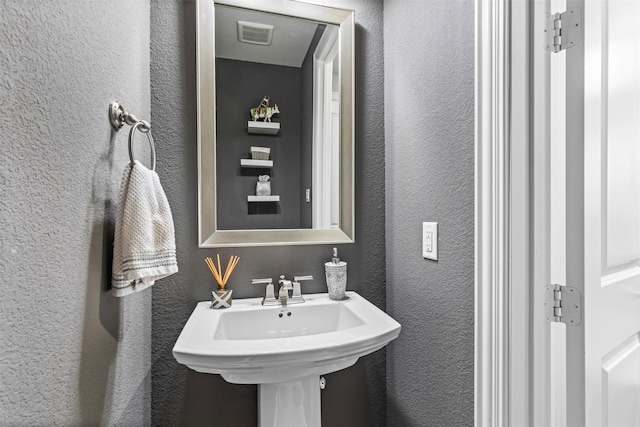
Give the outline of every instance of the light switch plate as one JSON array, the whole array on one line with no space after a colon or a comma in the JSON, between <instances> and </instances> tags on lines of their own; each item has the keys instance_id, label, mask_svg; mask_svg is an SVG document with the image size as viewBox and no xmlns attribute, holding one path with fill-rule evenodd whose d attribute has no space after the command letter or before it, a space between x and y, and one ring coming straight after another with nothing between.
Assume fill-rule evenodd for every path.
<instances>
[{"instance_id":1,"label":"light switch plate","mask_svg":"<svg viewBox=\"0 0 640 427\"><path fill-rule=\"evenodd\" d=\"M423 258L438 261L438 229L437 222L423 222L423 232L422 239L423 243L422 248Z\"/></svg>"}]
</instances>

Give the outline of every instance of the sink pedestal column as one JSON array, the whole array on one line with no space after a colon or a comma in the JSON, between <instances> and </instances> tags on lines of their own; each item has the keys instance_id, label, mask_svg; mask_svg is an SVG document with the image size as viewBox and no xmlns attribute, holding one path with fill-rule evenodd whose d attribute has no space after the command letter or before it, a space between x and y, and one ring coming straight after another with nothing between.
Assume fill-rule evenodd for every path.
<instances>
[{"instance_id":1,"label":"sink pedestal column","mask_svg":"<svg viewBox=\"0 0 640 427\"><path fill-rule=\"evenodd\" d=\"M258 388L259 418L259 427L321 427L320 393L319 376L312 376L297 380L280 383L259 384Z\"/></svg>"}]
</instances>

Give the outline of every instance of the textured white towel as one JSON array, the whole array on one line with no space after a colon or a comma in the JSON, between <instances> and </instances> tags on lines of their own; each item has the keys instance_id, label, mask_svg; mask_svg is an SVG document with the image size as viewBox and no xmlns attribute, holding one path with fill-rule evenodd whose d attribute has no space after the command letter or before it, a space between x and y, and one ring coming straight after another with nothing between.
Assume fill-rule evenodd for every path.
<instances>
[{"instance_id":1,"label":"textured white towel","mask_svg":"<svg viewBox=\"0 0 640 427\"><path fill-rule=\"evenodd\" d=\"M155 281L178 271L175 250L175 238L174 225L170 208L156 172L148 169L136 160L125 168L121 184L115 229L112 277L112 294L119 297L141 290L153 285Z\"/></svg>"}]
</instances>

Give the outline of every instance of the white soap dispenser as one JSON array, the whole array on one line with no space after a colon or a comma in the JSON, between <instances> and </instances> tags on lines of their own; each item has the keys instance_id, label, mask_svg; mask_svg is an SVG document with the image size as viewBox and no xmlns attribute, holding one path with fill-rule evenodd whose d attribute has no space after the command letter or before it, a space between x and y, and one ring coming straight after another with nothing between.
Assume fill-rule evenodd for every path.
<instances>
[{"instance_id":1,"label":"white soap dispenser","mask_svg":"<svg viewBox=\"0 0 640 427\"><path fill-rule=\"evenodd\" d=\"M338 257L337 248L333 248L333 256L331 261L325 263L326 280L330 299L335 300L342 300L346 298L345 294L347 278L347 263L343 261Z\"/></svg>"}]
</instances>

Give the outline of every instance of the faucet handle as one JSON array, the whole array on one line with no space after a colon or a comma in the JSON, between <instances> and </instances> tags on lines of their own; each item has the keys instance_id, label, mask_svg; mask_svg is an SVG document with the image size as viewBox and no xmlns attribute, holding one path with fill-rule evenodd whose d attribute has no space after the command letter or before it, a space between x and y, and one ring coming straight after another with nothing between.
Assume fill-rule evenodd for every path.
<instances>
[{"instance_id":1,"label":"faucet handle","mask_svg":"<svg viewBox=\"0 0 640 427\"><path fill-rule=\"evenodd\" d=\"M313 280L313 276L309 275L305 275L307 276L294 276L293 283L293 289L292 298L302 298L302 296L300 282L303 281Z\"/></svg>"},{"instance_id":2,"label":"faucet handle","mask_svg":"<svg viewBox=\"0 0 640 427\"><path fill-rule=\"evenodd\" d=\"M275 299L274 287L272 283L272 278L266 278L262 279L252 279L252 284L267 284L266 289L265 299Z\"/></svg>"}]
</instances>

